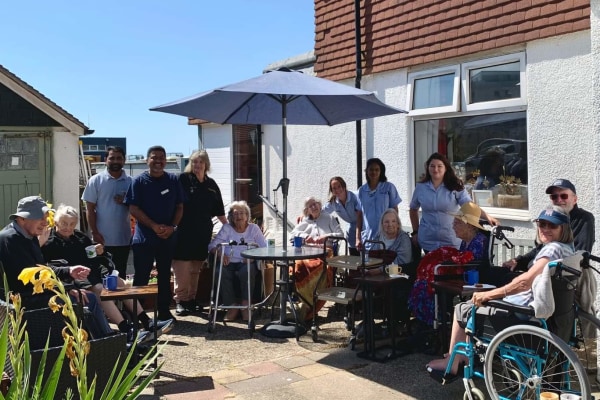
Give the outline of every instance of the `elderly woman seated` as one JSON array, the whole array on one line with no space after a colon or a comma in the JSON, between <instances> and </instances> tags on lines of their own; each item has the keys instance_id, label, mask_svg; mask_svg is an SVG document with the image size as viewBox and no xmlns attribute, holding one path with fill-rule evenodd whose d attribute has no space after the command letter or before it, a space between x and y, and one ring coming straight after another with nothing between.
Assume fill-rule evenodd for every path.
<instances>
[{"instance_id":1,"label":"elderly woman seated","mask_svg":"<svg viewBox=\"0 0 600 400\"><path fill-rule=\"evenodd\" d=\"M573 240L573 235L568 214L562 207L550 205L540 213L539 217L535 221L537 225L537 241L543 243L543 247L537 255L533 265L528 271L518 276L506 285L489 291L475 292L470 302L460 303L456 306L450 344L450 352L455 344L466 340L465 326L470 314L473 304L477 307L477 315L494 315L496 310L492 307L484 306L487 301L494 299L502 299L508 302L524 306L531 305L534 301L534 295L532 287L535 278L541 274L548 262L567 257L574 253ZM427 366L429 373L443 374L448 364L448 358L433 360ZM451 374L445 378L451 379L457 376L460 370L468 360L463 355L457 355L450 369Z\"/></svg>"},{"instance_id":2,"label":"elderly woman seated","mask_svg":"<svg viewBox=\"0 0 600 400\"><path fill-rule=\"evenodd\" d=\"M222 267L220 271L222 304L229 306L248 306L251 294L248 290L248 276L250 280L250 288L253 288L257 269L255 263L249 263L252 269L248 275L248 262L240 254L245 248L242 244L251 244L266 248L266 240L259 226L251 222L251 211L246 201L236 201L231 204L227 218L230 223L223 225L216 237L209 243L208 250L215 255L220 244L235 242L240 245L233 245L223 253ZM238 318L240 309L232 308L227 311L223 321L233 321ZM247 321L249 317L247 309L242 309L242 320ZM236 283L240 283L238 287L240 296L236 296Z\"/></svg>"},{"instance_id":3,"label":"elderly woman seated","mask_svg":"<svg viewBox=\"0 0 600 400\"><path fill-rule=\"evenodd\" d=\"M376 241L384 242L385 249L394 252L395 256L392 263L399 265L406 265L412 261L412 244L410 238L406 232L402 231L401 221L397 211L392 208L388 208L382 215L380 219L378 232L374 239ZM369 252L380 250L382 246L379 244L374 244ZM367 272L373 274L381 272L381 268Z\"/></svg>"},{"instance_id":4,"label":"elderly woman seated","mask_svg":"<svg viewBox=\"0 0 600 400\"><path fill-rule=\"evenodd\" d=\"M87 258L86 247L91 246L92 242L88 236L75 228L79 220L79 214L75 208L61 204L57 209L54 217L55 225L50 232L48 239L42 246L42 252L47 262L54 260L65 260L71 265L84 265L91 269L86 279L74 281L77 287L91 290L99 298L103 287L102 280L104 276L110 273L109 268L102 264L104 257ZM113 300L100 302L103 311L111 322L117 325L119 330L128 334L128 341L132 341L134 330L132 325L125 319ZM173 320L156 322L147 315L139 303L136 308L139 312L138 319L148 332L158 328L158 333L165 333L171 329ZM104 255L104 248L102 244L95 244L96 254L100 256ZM129 310L133 311L133 300L125 300L125 305ZM119 277L117 287L125 287L125 282Z\"/></svg>"},{"instance_id":5,"label":"elderly woman seated","mask_svg":"<svg viewBox=\"0 0 600 400\"><path fill-rule=\"evenodd\" d=\"M338 237L343 238L344 234L336 218L322 210L322 203L314 197L308 197L304 203L303 214L304 216L297 226L291 231L291 237L301 237L306 245L323 246L326 241L332 237ZM313 312L318 312L325 302L319 301L313 311L313 295L323 271L323 263L321 259L309 259L307 260L300 260L295 263L294 274L296 285L296 290L302 299L303 303L300 308L300 313L306 319L312 318ZM332 271L327 271L327 278L320 281L319 288L323 288L331 286L333 279Z\"/></svg>"}]
</instances>

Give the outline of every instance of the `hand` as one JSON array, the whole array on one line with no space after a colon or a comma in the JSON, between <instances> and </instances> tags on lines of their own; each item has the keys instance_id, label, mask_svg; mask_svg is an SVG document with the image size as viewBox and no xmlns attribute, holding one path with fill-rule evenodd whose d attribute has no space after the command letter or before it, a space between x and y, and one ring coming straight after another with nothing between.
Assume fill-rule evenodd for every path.
<instances>
[{"instance_id":1,"label":"hand","mask_svg":"<svg viewBox=\"0 0 600 400\"><path fill-rule=\"evenodd\" d=\"M70 275L73 279L80 280L86 279L88 277L90 270L90 268L80 265L76 265L78 266L73 266L69 267L70 269Z\"/></svg>"},{"instance_id":2,"label":"hand","mask_svg":"<svg viewBox=\"0 0 600 400\"><path fill-rule=\"evenodd\" d=\"M497 226L499 225L499 221L495 218L491 216L488 213L487 218L488 222L493 226Z\"/></svg>"},{"instance_id":3,"label":"hand","mask_svg":"<svg viewBox=\"0 0 600 400\"><path fill-rule=\"evenodd\" d=\"M95 245L95 250L97 255L102 255L104 252L104 245L100 243L99 243Z\"/></svg>"},{"instance_id":4,"label":"hand","mask_svg":"<svg viewBox=\"0 0 600 400\"><path fill-rule=\"evenodd\" d=\"M480 307L486 302L492 298L488 298L487 292L475 292L472 297L472 301L474 305Z\"/></svg>"},{"instance_id":5,"label":"hand","mask_svg":"<svg viewBox=\"0 0 600 400\"><path fill-rule=\"evenodd\" d=\"M48 227L42 232L42 234L38 236L38 239L40 246L41 247L45 245L49 238L50 233L52 228Z\"/></svg>"},{"instance_id":6,"label":"hand","mask_svg":"<svg viewBox=\"0 0 600 400\"><path fill-rule=\"evenodd\" d=\"M154 230L159 238L162 239L167 239L172 235L174 231L174 227L162 224L157 226L160 228Z\"/></svg>"},{"instance_id":7,"label":"hand","mask_svg":"<svg viewBox=\"0 0 600 400\"><path fill-rule=\"evenodd\" d=\"M517 263L516 259L513 258L513 259L507 261L502 264L502 267L507 268L509 268L513 272L517 265Z\"/></svg>"},{"instance_id":8,"label":"hand","mask_svg":"<svg viewBox=\"0 0 600 400\"><path fill-rule=\"evenodd\" d=\"M362 248L362 242L360 237L357 237L356 240L356 249L360 251Z\"/></svg>"},{"instance_id":9,"label":"hand","mask_svg":"<svg viewBox=\"0 0 600 400\"><path fill-rule=\"evenodd\" d=\"M230 261L229 256L225 255L223 255L223 264L224 266L228 265Z\"/></svg>"},{"instance_id":10,"label":"hand","mask_svg":"<svg viewBox=\"0 0 600 400\"><path fill-rule=\"evenodd\" d=\"M92 232L92 238L95 243L99 243L104 244L105 241L104 240L103 235L98 232Z\"/></svg>"},{"instance_id":11,"label":"hand","mask_svg":"<svg viewBox=\"0 0 600 400\"><path fill-rule=\"evenodd\" d=\"M414 246L418 246L419 245L418 238L418 233L415 233L411 235L411 241Z\"/></svg>"}]
</instances>

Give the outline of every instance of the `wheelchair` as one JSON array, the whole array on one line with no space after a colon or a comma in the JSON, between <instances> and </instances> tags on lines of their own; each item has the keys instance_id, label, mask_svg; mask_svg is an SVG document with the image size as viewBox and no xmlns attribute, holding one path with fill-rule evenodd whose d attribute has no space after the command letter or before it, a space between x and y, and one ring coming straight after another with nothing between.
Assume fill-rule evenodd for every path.
<instances>
[{"instance_id":1,"label":"wheelchair","mask_svg":"<svg viewBox=\"0 0 600 400\"><path fill-rule=\"evenodd\" d=\"M463 382L465 389L463 399L482 400L486 398L483 392L474 385L473 377L484 379L488 393L492 399L509 399L530 400L539 399L541 392L552 392L560 394L573 394L585 399L592 398L588 376L583 366L569 345L558 335L548 330L548 320L533 318L524 322L523 316L534 317L534 308L519 306L499 300L492 300L485 305L502 311L503 317L488 316L484 318L477 312L477 308L473 305L465 329L467 340L456 344L451 350L447 369L442 373L433 372L432 376L443 384L450 383L455 377L449 374L456 355L462 355L468 359L468 363L463 366ZM567 288L567 295L574 291L577 279L581 274L581 270L570 266L560 260L548 263L548 268L555 268L554 274L551 279L553 289L557 287ZM558 305L564 304L564 298L558 295L554 302ZM573 321L567 321L572 327Z\"/></svg>"}]
</instances>

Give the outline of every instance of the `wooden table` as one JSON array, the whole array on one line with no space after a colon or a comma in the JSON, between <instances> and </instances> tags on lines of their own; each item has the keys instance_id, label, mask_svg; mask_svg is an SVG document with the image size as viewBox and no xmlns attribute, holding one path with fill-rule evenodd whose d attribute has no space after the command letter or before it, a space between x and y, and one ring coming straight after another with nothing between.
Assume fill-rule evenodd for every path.
<instances>
[{"instance_id":1,"label":"wooden table","mask_svg":"<svg viewBox=\"0 0 600 400\"><path fill-rule=\"evenodd\" d=\"M138 319L137 300L148 298L153 298L154 302L154 324L156 329L157 318L157 309L158 303L157 299L158 293L158 285L154 284L155 285L137 286L128 286L114 290L108 290L103 288L99 298L103 301L106 300L126 300L133 299L133 317L132 315L135 335L138 331ZM154 339L157 340L158 336L158 331L154 328Z\"/></svg>"}]
</instances>

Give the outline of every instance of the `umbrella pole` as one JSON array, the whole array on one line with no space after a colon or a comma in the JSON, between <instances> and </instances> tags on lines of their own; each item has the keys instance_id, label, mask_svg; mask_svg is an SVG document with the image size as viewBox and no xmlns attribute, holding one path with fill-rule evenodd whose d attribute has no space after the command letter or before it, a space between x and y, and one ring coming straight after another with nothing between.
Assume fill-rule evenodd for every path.
<instances>
[{"instance_id":1,"label":"umbrella pole","mask_svg":"<svg viewBox=\"0 0 600 400\"><path fill-rule=\"evenodd\" d=\"M286 107L287 109L287 101L285 97L282 102L282 155L283 177L282 181L283 213L283 242L282 244L284 251L287 251L288 242L287 237L287 199L288 195L289 181L287 178L287 114Z\"/></svg>"}]
</instances>

